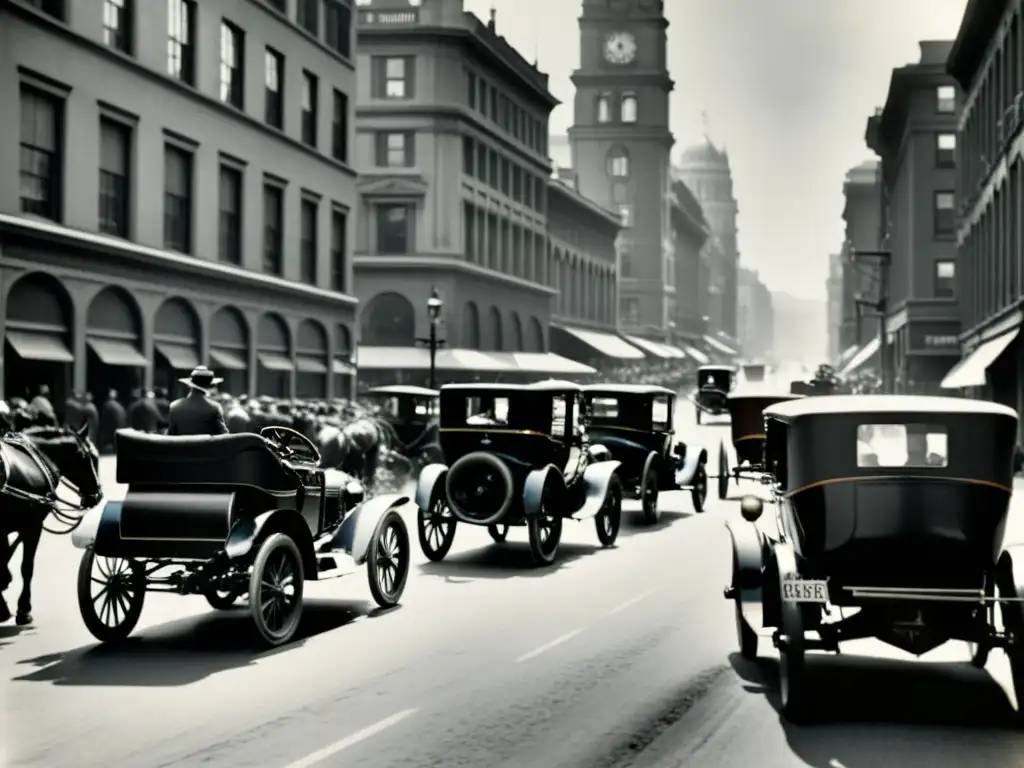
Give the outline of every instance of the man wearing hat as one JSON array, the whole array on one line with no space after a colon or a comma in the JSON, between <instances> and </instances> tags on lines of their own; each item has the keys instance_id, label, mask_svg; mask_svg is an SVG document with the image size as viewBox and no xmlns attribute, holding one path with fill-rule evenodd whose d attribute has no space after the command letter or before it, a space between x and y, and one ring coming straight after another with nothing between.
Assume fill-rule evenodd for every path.
<instances>
[{"instance_id":1,"label":"man wearing hat","mask_svg":"<svg viewBox=\"0 0 1024 768\"><path fill-rule=\"evenodd\" d=\"M228 433L223 411L220 405L209 397L210 390L224 379L215 377L212 371L205 366L201 365L192 371L188 377L179 380L190 388L189 394L170 403L168 435L219 435Z\"/></svg>"}]
</instances>

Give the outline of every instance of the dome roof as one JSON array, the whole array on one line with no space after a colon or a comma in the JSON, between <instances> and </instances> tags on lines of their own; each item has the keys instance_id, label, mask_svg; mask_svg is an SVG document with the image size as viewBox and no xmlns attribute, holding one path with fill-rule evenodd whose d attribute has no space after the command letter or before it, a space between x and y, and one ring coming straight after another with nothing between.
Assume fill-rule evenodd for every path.
<instances>
[{"instance_id":1,"label":"dome roof","mask_svg":"<svg viewBox=\"0 0 1024 768\"><path fill-rule=\"evenodd\" d=\"M728 153L724 150L719 150L707 137L702 144L694 145L685 149L680 158L680 165L684 167L696 165L708 165L717 166L727 170L729 166Z\"/></svg>"}]
</instances>

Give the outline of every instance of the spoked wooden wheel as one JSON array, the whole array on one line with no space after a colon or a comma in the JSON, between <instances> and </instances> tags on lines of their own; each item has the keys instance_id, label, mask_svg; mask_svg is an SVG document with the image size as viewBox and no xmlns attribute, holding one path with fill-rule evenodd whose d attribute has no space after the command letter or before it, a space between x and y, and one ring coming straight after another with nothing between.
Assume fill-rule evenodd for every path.
<instances>
[{"instance_id":1,"label":"spoked wooden wheel","mask_svg":"<svg viewBox=\"0 0 1024 768\"><path fill-rule=\"evenodd\" d=\"M457 524L457 519L452 512L443 491L436 492L431 500L429 510L418 510L417 521L418 534L421 550L428 559L435 562L443 560L450 550L453 543Z\"/></svg>"},{"instance_id":2,"label":"spoked wooden wheel","mask_svg":"<svg viewBox=\"0 0 1024 768\"><path fill-rule=\"evenodd\" d=\"M265 644L274 647L288 642L297 630L301 619L304 578L302 559L297 546L290 537L282 533L270 535L263 543L256 556L250 577L249 598L253 619L261 639Z\"/></svg>"},{"instance_id":3,"label":"spoked wooden wheel","mask_svg":"<svg viewBox=\"0 0 1024 768\"><path fill-rule=\"evenodd\" d=\"M693 506L696 513L702 513L704 510L708 489L708 478L705 464L700 464L697 469L692 482L691 497Z\"/></svg>"},{"instance_id":4,"label":"spoked wooden wheel","mask_svg":"<svg viewBox=\"0 0 1024 768\"><path fill-rule=\"evenodd\" d=\"M718 479L718 492L720 500L725 500L728 495L728 489L730 472L727 455L724 442L720 446L719 456Z\"/></svg>"},{"instance_id":5,"label":"spoked wooden wheel","mask_svg":"<svg viewBox=\"0 0 1024 768\"><path fill-rule=\"evenodd\" d=\"M622 487L618 478L613 477L607 490L603 507L595 518L595 524L598 537L602 546L609 547L615 543L620 530L622 507Z\"/></svg>"},{"instance_id":6,"label":"spoked wooden wheel","mask_svg":"<svg viewBox=\"0 0 1024 768\"><path fill-rule=\"evenodd\" d=\"M659 491L659 476L657 464L658 455L652 452L648 456L645 462L641 481L640 494L644 522L649 525L656 524L661 516L658 505Z\"/></svg>"},{"instance_id":7,"label":"spoked wooden wheel","mask_svg":"<svg viewBox=\"0 0 1024 768\"><path fill-rule=\"evenodd\" d=\"M549 512L547 502L543 502L535 514L530 516L527 521L530 549L535 565L540 566L549 565L554 562L562 531L562 518Z\"/></svg>"},{"instance_id":8,"label":"spoked wooden wheel","mask_svg":"<svg viewBox=\"0 0 1024 768\"><path fill-rule=\"evenodd\" d=\"M133 560L96 556L92 548L85 551L80 563L77 582L77 589L80 612L86 627L95 638L102 642L115 642L125 639L134 629L141 615L146 593L146 578L143 564Z\"/></svg>"},{"instance_id":9,"label":"spoked wooden wheel","mask_svg":"<svg viewBox=\"0 0 1024 768\"><path fill-rule=\"evenodd\" d=\"M377 534L367 557L367 573L370 590L375 602L384 609L397 605L404 591L410 567L410 546L408 532L404 522L398 512L392 510L386 514L377 527Z\"/></svg>"},{"instance_id":10,"label":"spoked wooden wheel","mask_svg":"<svg viewBox=\"0 0 1024 768\"><path fill-rule=\"evenodd\" d=\"M487 526L488 533L496 543L503 543L506 541L509 531L509 526L505 524L493 524Z\"/></svg>"}]
</instances>

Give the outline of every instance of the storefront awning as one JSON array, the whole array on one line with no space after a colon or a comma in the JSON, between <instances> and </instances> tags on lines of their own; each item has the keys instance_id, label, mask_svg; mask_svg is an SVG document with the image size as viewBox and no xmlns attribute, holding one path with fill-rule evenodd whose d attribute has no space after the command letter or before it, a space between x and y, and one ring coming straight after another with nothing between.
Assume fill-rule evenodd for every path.
<instances>
[{"instance_id":1,"label":"storefront awning","mask_svg":"<svg viewBox=\"0 0 1024 768\"><path fill-rule=\"evenodd\" d=\"M475 349L440 349L437 354L436 367L447 370L508 372L516 370L514 364L500 359L500 353L488 354Z\"/></svg>"},{"instance_id":2,"label":"storefront awning","mask_svg":"<svg viewBox=\"0 0 1024 768\"><path fill-rule=\"evenodd\" d=\"M352 375L356 372L356 368L349 362L343 359L335 358L332 362L332 371L334 374L345 375Z\"/></svg>"},{"instance_id":3,"label":"storefront awning","mask_svg":"<svg viewBox=\"0 0 1024 768\"><path fill-rule=\"evenodd\" d=\"M683 356L682 351L663 343L646 339L639 337L624 334L624 338L631 344L654 357L662 359L677 359Z\"/></svg>"},{"instance_id":4,"label":"storefront awning","mask_svg":"<svg viewBox=\"0 0 1024 768\"><path fill-rule=\"evenodd\" d=\"M296 370L301 373L322 374L326 374L328 370L326 365L322 359L311 356L298 356L296 359Z\"/></svg>"},{"instance_id":5,"label":"storefront awning","mask_svg":"<svg viewBox=\"0 0 1024 768\"><path fill-rule=\"evenodd\" d=\"M506 358L519 371L525 373L555 374L562 375L584 375L596 373L596 368L569 359L553 353L519 352L513 353L492 353L504 359Z\"/></svg>"},{"instance_id":6,"label":"storefront awning","mask_svg":"<svg viewBox=\"0 0 1024 768\"><path fill-rule=\"evenodd\" d=\"M212 367L232 371L245 371L248 367L246 361L240 352L234 350L218 348L211 348L209 352Z\"/></svg>"},{"instance_id":7,"label":"storefront awning","mask_svg":"<svg viewBox=\"0 0 1024 768\"><path fill-rule=\"evenodd\" d=\"M710 358L703 352L691 346L684 347L685 354L700 365L706 365L710 363Z\"/></svg>"},{"instance_id":8,"label":"storefront awning","mask_svg":"<svg viewBox=\"0 0 1024 768\"><path fill-rule=\"evenodd\" d=\"M968 387L985 385L987 378L987 370L1017 337L1020 329L1019 328L1000 336L989 340L981 344L968 355L954 366L941 382L940 387L944 389L960 389Z\"/></svg>"},{"instance_id":9,"label":"storefront awning","mask_svg":"<svg viewBox=\"0 0 1024 768\"><path fill-rule=\"evenodd\" d=\"M124 367L146 367L148 363L146 359L131 342L119 339L89 338L87 344L105 365Z\"/></svg>"},{"instance_id":10,"label":"storefront awning","mask_svg":"<svg viewBox=\"0 0 1024 768\"><path fill-rule=\"evenodd\" d=\"M156 350L164 357L173 369L180 371L190 371L199 365L199 357L195 348L191 346L182 344L165 342L159 342L155 344Z\"/></svg>"},{"instance_id":11,"label":"storefront awning","mask_svg":"<svg viewBox=\"0 0 1024 768\"><path fill-rule=\"evenodd\" d=\"M265 368L271 371L287 372L292 371L295 367L291 359L282 353L278 352L268 352L258 352L257 357L259 363Z\"/></svg>"},{"instance_id":12,"label":"storefront awning","mask_svg":"<svg viewBox=\"0 0 1024 768\"><path fill-rule=\"evenodd\" d=\"M709 335L703 335L703 341L714 350L722 354L730 356L736 356L738 352L721 341Z\"/></svg>"},{"instance_id":13,"label":"storefront awning","mask_svg":"<svg viewBox=\"0 0 1024 768\"><path fill-rule=\"evenodd\" d=\"M643 360L646 356L642 351L631 345L615 334L595 331L568 326L564 326L552 324L552 328L562 330L582 342L601 355L606 357L623 360Z\"/></svg>"},{"instance_id":14,"label":"storefront awning","mask_svg":"<svg viewBox=\"0 0 1024 768\"><path fill-rule=\"evenodd\" d=\"M840 356L837 362L837 367L841 369L844 366L849 362L859 349L858 345L855 344L848 347Z\"/></svg>"},{"instance_id":15,"label":"storefront awning","mask_svg":"<svg viewBox=\"0 0 1024 768\"><path fill-rule=\"evenodd\" d=\"M358 352L359 368L371 370L430 370L430 355L427 349L416 347L372 347L360 346ZM435 363L436 370L507 372L517 370L512 363L501 360L498 353L488 353L467 349L442 349L437 351Z\"/></svg>"},{"instance_id":16,"label":"storefront awning","mask_svg":"<svg viewBox=\"0 0 1024 768\"><path fill-rule=\"evenodd\" d=\"M23 360L41 362L73 363L74 358L63 338L55 334L49 333L9 330L6 334L6 340Z\"/></svg>"},{"instance_id":17,"label":"storefront awning","mask_svg":"<svg viewBox=\"0 0 1024 768\"><path fill-rule=\"evenodd\" d=\"M881 345L880 336L876 337L860 348L857 352L847 363L839 373L840 376L846 376L850 375L869 361L871 357L877 353Z\"/></svg>"}]
</instances>

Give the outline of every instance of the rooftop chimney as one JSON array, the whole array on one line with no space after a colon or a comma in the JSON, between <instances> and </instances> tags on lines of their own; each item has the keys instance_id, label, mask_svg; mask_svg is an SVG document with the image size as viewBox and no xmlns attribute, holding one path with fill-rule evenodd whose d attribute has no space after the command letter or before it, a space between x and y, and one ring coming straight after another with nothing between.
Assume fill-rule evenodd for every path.
<instances>
[{"instance_id":1,"label":"rooftop chimney","mask_svg":"<svg viewBox=\"0 0 1024 768\"><path fill-rule=\"evenodd\" d=\"M496 8L492 6L490 10L490 16L488 24L490 30L495 32L496 26Z\"/></svg>"}]
</instances>

